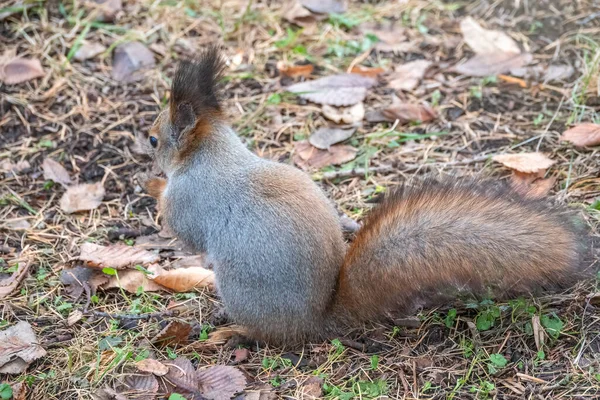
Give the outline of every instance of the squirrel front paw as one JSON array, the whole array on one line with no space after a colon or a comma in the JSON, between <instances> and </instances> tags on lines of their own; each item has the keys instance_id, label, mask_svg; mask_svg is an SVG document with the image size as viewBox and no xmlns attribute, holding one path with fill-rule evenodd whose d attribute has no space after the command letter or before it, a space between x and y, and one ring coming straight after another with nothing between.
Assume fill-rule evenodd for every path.
<instances>
[{"instance_id":1,"label":"squirrel front paw","mask_svg":"<svg viewBox=\"0 0 600 400\"><path fill-rule=\"evenodd\" d=\"M151 196L157 199L161 198L163 193L166 186L167 181L163 178L157 176L146 172L140 172L135 175L135 178L140 186L145 191Z\"/></svg>"}]
</instances>

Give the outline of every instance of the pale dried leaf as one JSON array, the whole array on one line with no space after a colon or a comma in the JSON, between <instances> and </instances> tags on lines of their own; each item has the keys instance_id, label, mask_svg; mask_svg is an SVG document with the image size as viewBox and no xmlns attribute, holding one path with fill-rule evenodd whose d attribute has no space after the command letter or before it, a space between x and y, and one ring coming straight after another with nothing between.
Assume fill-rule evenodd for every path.
<instances>
[{"instance_id":1,"label":"pale dried leaf","mask_svg":"<svg viewBox=\"0 0 600 400\"><path fill-rule=\"evenodd\" d=\"M74 325L83 318L83 312L79 310L73 310L69 315L67 319L67 324L68 326L72 326Z\"/></svg>"},{"instance_id":2,"label":"pale dried leaf","mask_svg":"<svg viewBox=\"0 0 600 400\"><path fill-rule=\"evenodd\" d=\"M552 160L542 153L533 152L535 153L507 154L497 155L492 158L493 160L502 164L508 168L524 173L533 174L542 172L546 170L556 162Z\"/></svg>"},{"instance_id":3,"label":"pale dried leaf","mask_svg":"<svg viewBox=\"0 0 600 400\"><path fill-rule=\"evenodd\" d=\"M9 277L0 281L0 300L6 297L9 295L16 289L27 273L31 264L30 262L19 262L17 265L17 270Z\"/></svg>"},{"instance_id":4,"label":"pale dried leaf","mask_svg":"<svg viewBox=\"0 0 600 400\"><path fill-rule=\"evenodd\" d=\"M325 104L322 107L322 111L324 116L334 122L340 124L355 124L359 123L363 120L365 113L364 104L361 102L349 107L333 107L329 105Z\"/></svg>"},{"instance_id":5,"label":"pale dried leaf","mask_svg":"<svg viewBox=\"0 0 600 400\"><path fill-rule=\"evenodd\" d=\"M396 103L380 111L382 114L389 122L393 122L397 120L402 124L412 122L427 122L437 118L437 113L432 108L426 105Z\"/></svg>"},{"instance_id":6,"label":"pale dried leaf","mask_svg":"<svg viewBox=\"0 0 600 400\"><path fill-rule=\"evenodd\" d=\"M277 63L277 68L281 75L293 78L300 77L309 77L312 73L314 69L314 66L310 64L302 65L289 65L281 61Z\"/></svg>"},{"instance_id":7,"label":"pale dried leaf","mask_svg":"<svg viewBox=\"0 0 600 400\"><path fill-rule=\"evenodd\" d=\"M185 268L166 270L157 264L153 264L147 268L152 273L149 277L162 286L176 292L188 292L195 289L206 288L213 288L215 279L213 271L204 268L200 266Z\"/></svg>"},{"instance_id":8,"label":"pale dried leaf","mask_svg":"<svg viewBox=\"0 0 600 400\"><path fill-rule=\"evenodd\" d=\"M319 149L327 150L333 145L344 141L350 138L356 130L356 128L351 128L347 129L334 127L321 127L314 132L309 138L310 144Z\"/></svg>"},{"instance_id":9,"label":"pale dried leaf","mask_svg":"<svg viewBox=\"0 0 600 400\"><path fill-rule=\"evenodd\" d=\"M544 82L559 81L568 79L575 73L575 69L570 65L550 65L546 70L544 78Z\"/></svg>"},{"instance_id":10,"label":"pale dried leaf","mask_svg":"<svg viewBox=\"0 0 600 400\"><path fill-rule=\"evenodd\" d=\"M0 164L0 172L9 172L18 173L30 168L31 167L29 162L25 160L19 161L15 164L11 160L5 159L7 160L3 160Z\"/></svg>"},{"instance_id":11,"label":"pale dried leaf","mask_svg":"<svg viewBox=\"0 0 600 400\"><path fill-rule=\"evenodd\" d=\"M100 43L94 42L83 41L81 45L75 53L74 58L79 61L84 61L93 58L107 50L106 47Z\"/></svg>"},{"instance_id":12,"label":"pale dried leaf","mask_svg":"<svg viewBox=\"0 0 600 400\"><path fill-rule=\"evenodd\" d=\"M38 340L30 324L24 321L20 321L15 325L0 332L0 373L7 374L19 374L24 372L30 363L37 359L46 355L46 351L38 344Z\"/></svg>"},{"instance_id":13,"label":"pale dried leaf","mask_svg":"<svg viewBox=\"0 0 600 400\"><path fill-rule=\"evenodd\" d=\"M345 0L300 0L300 4L309 10L314 13L325 14L341 14L345 12L347 7Z\"/></svg>"},{"instance_id":14,"label":"pale dried leaf","mask_svg":"<svg viewBox=\"0 0 600 400\"><path fill-rule=\"evenodd\" d=\"M460 24L461 31L463 35L464 40L475 53L480 54L505 53L519 54L521 51L517 43L509 36L505 33L500 31L485 29L470 16L462 20Z\"/></svg>"},{"instance_id":15,"label":"pale dried leaf","mask_svg":"<svg viewBox=\"0 0 600 400\"><path fill-rule=\"evenodd\" d=\"M375 50L383 52L405 52L410 51L414 47L413 43L407 41L407 37L404 29L401 24L394 21L385 20L387 21L380 23L372 22L368 22L361 24L360 29L364 34L370 34L376 36L379 41L375 45Z\"/></svg>"},{"instance_id":16,"label":"pale dried leaf","mask_svg":"<svg viewBox=\"0 0 600 400\"><path fill-rule=\"evenodd\" d=\"M174 360L169 362L165 362L165 364L169 369L168 373L164 377L173 384L176 388L183 389L183 391L194 393L198 392L199 387L197 374L190 360L184 357L179 357Z\"/></svg>"},{"instance_id":17,"label":"pale dried leaf","mask_svg":"<svg viewBox=\"0 0 600 400\"><path fill-rule=\"evenodd\" d=\"M101 13L97 19L104 22L110 22L114 21L116 16L118 12L122 10L122 0L92 0L92 2L85 2L84 4L89 5L87 6L93 5L93 8L101 9Z\"/></svg>"},{"instance_id":18,"label":"pale dried leaf","mask_svg":"<svg viewBox=\"0 0 600 400\"><path fill-rule=\"evenodd\" d=\"M376 81L375 79L362 76L355 74L340 74L321 78L316 80L305 82L295 84L287 88L288 91L297 94L301 97L316 103L337 106L349 106L363 101L366 96L367 89L375 85Z\"/></svg>"},{"instance_id":19,"label":"pale dried leaf","mask_svg":"<svg viewBox=\"0 0 600 400\"><path fill-rule=\"evenodd\" d=\"M141 371L151 373L157 376L162 376L167 374L170 368L159 361L151 358L146 358L148 359L141 360L135 363L136 367Z\"/></svg>"},{"instance_id":20,"label":"pale dried leaf","mask_svg":"<svg viewBox=\"0 0 600 400\"><path fill-rule=\"evenodd\" d=\"M338 145L332 146L327 150L321 150L314 147L307 141L301 141L294 144L296 154L295 161L298 165L304 168L310 167L319 169L331 165L338 165L352 160L356 157L357 151L354 147L345 145Z\"/></svg>"},{"instance_id":21,"label":"pale dried leaf","mask_svg":"<svg viewBox=\"0 0 600 400\"><path fill-rule=\"evenodd\" d=\"M157 262L160 258L158 254L135 246L129 246L121 244L117 244L108 246L103 246L92 243L82 243L80 255L76 259L86 262L87 267L100 268L108 267L116 269L123 269L136 264L147 264Z\"/></svg>"},{"instance_id":22,"label":"pale dried leaf","mask_svg":"<svg viewBox=\"0 0 600 400\"><path fill-rule=\"evenodd\" d=\"M136 238L135 243L135 247L151 250L182 250L183 244L175 238L170 237L168 238L159 236L158 234L150 234L152 235L142 236Z\"/></svg>"},{"instance_id":23,"label":"pale dried leaf","mask_svg":"<svg viewBox=\"0 0 600 400\"><path fill-rule=\"evenodd\" d=\"M479 77L484 77L507 73L513 69L520 68L532 61L532 55L528 53L521 54L497 52L498 53L480 54L475 56L464 63L456 66L453 69L454 71L464 75Z\"/></svg>"},{"instance_id":24,"label":"pale dried leaf","mask_svg":"<svg viewBox=\"0 0 600 400\"><path fill-rule=\"evenodd\" d=\"M218 365L220 366L213 366L197 371L197 376L199 384L199 392L208 399L215 400L229 400L235 394L243 390L246 385L246 378L240 370L234 367Z\"/></svg>"},{"instance_id":25,"label":"pale dried leaf","mask_svg":"<svg viewBox=\"0 0 600 400\"><path fill-rule=\"evenodd\" d=\"M101 204L105 194L105 190L101 182L98 182L93 184L81 184L68 187L66 191L60 199L60 208L66 213L70 214L80 211L84 211L96 209Z\"/></svg>"},{"instance_id":26,"label":"pale dried leaf","mask_svg":"<svg viewBox=\"0 0 600 400\"><path fill-rule=\"evenodd\" d=\"M587 147L596 146L600 145L600 125L596 124L588 123L583 123L569 129L562 134L560 139L564 141L570 142L578 147Z\"/></svg>"},{"instance_id":27,"label":"pale dried leaf","mask_svg":"<svg viewBox=\"0 0 600 400\"><path fill-rule=\"evenodd\" d=\"M395 72L388 77L389 81L388 85L395 90L402 90L409 91L415 88L419 83L427 70L432 64L430 61L424 60L417 60L400 65L395 67Z\"/></svg>"},{"instance_id":28,"label":"pale dried leaf","mask_svg":"<svg viewBox=\"0 0 600 400\"><path fill-rule=\"evenodd\" d=\"M322 386L323 384L323 379L316 376L312 376L307 379L299 388L300 394L299 398L304 399L318 399L322 398L323 394Z\"/></svg>"},{"instance_id":29,"label":"pale dried leaf","mask_svg":"<svg viewBox=\"0 0 600 400\"><path fill-rule=\"evenodd\" d=\"M295 0L290 2L288 6L283 13L283 18L290 22L298 25L303 27L307 27L315 24L318 19L322 19L315 14L311 12L301 4L299 0Z\"/></svg>"},{"instance_id":30,"label":"pale dried leaf","mask_svg":"<svg viewBox=\"0 0 600 400\"><path fill-rule=\"evenodd\" d=\"M73 183L68 172L62 165L55 161L49 158L45 158L42 164L43 174L45 180L51 180L62 185L62 186L67 187Z\"/></svg>"},{"instance_id":31,"label":"pale dried leaf","mask_svg":"<svg viewBox=\"0 0 600 400\"><path fill-rule=\"evenodd\" d=\"M545 342L545 331L542 326L540 320L540 316L535 314L532 318L532 324L534 336L534 340L538 351L542 350Z\"/></svg>"},{"instance_id":32,"label":"pale dried leaf","mask_svg":"<svg viewBox=\"0 0 600 400\"><path fill-rule=\"evenodd\" d=\"M171 321L168 325L155 336L151 341L151 342L160 346L170 346L178 344L188 344L188 338L192 328L189 324L183 322L177 321Z\"/></svg>"},{"instance_id":33,"label":"pale dried leaf","mask_svg":"<svg viewBox=\"0 0 600 400\"><path fill-rule=\"evenodd\" d=\"M28 219L21 218L17 218L19 219L14 219L8 220L3 223L4 227L10 230L15 230L17 231L30 229L31 225L27 220Z\"/></svg>"},{"instance_id":34,"label":"pale dried leaf","mask_svg":"<svg viewBox=\"0 0 600 400\"><path fill-rule=\"evenodd\" d=\"M114 52L112 75L113 79L122 82L132 82L143 78L142 71L155 66L154 54L140 42L129 42L121 45L117 46Z\"/></svg>"},{"instance_id":35,"label":"pale dried leaf","mask_svg":"<svg viewBox=\"0 0 600 400\"><path fill-rule=\"evenodd\" d=\"M121 288L130 293L137 293L140 288L144 292L166 291L167 289L156 283L147 276L144 272L136 270L120 270L116 276L108 276L106 283L99 285L104 289Z\"/></svg>"},{"instance_id":36,"label":"pale dried leaf","mask_svg":"<svg viewBox=\"0 0 600 400\"><path fill-rule=\"evenodd\" d=\"M45 75L42 65L38 59L28 59L16 57L0 65L0 81L1 81L8 85L12 85L21 83L41 77Z\"/></svg>"}]
</instances>

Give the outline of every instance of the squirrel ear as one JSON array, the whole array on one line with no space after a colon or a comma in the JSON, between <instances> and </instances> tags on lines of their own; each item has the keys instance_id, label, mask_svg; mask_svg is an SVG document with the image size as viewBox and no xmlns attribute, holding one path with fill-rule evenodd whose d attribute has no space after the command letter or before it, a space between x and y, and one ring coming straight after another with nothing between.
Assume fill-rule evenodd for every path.
<instances>
[{"instance_id":1,"label":"squirrel ear","mask_svg":"<svg viewBox=\"0 0 600 400\"><path fill-rule=\"evenodd\" d=\"M182 134L188 131L194 127L196 122L196 116L193 108L191 104L187 103L181 103L183 104L178 104L172 116L172 122L174 129L174 135L176 139L181 138Z\"/></svg>"}]
</instances>

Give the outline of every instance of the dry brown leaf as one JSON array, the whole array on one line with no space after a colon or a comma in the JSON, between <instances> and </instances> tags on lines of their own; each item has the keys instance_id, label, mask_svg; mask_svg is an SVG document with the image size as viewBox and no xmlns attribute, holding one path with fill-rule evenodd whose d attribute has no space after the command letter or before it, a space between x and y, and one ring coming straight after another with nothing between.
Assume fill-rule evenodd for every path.
<instances>
[{"instance_id":1,"label":"dry brown leaf","mask_svg":"<svg viewBox=\"0 0 600 400\"><path fill-rule=\"evenodd\" d=\"M318 399L322 398L323 394L322 386L323 384L323 379L316 376L311 376L300 386L299 391L300 393L299 398L304 399Z\"/></svg>"},{"instance_id":2,"label":"dry brown leaf","mask_svg":"<svg viewBox=\"0 0 600 400\"><path fill-rule=\"evenodd\" d=\"M475 56L464 63L454 67L453 70L461 74L470 76L483 77L507 73L514 69L520 68L532 61L532 55L528 53L517 54L519 53L510 53L496 52L498 53L480 54Z\"/></svg>"},{"instance_id":3,"label":"dry brown leaf","mask_svg":"<svg viewBox=\"0 0 600 400\"><path fill-rule=\"evenodd\" d=\"M123 381L123 385L118 389L122 394L126 394L128 399L145 400L155 400L159 387L159 383L154 375L145 373L141 374L136 374L128 375Z\"/></svg>"},{"instance_id":4,"label":"dry brown leaf","mask_svg":"<svg viewBox=\"0 0 600 400\"><path fill-rule=\"evenodd\" d=\"M556 162L552 160L542 153L533 152L535 153L505 154L497 155L492 158L493 160L502 164L508 168L517 171L528 174L533 174L540 173L546 170Z\"/></svg>"},{"instance_id":5,"label":"dry brown leaf","mask_svg":"<svg viewBox=\"0 0 600 400\"><path fill-rule=\"evenodd\" d=\"M147 358L147 359L142 360L135 363L136 367L141 371L151 373L157 376L161 376L166 375L169 371L169 367L168 367L159 361L154 359Z\"/></svg>"},{"instance_id":6,"label":"dry brown leaf","mask_svg":"<svg viewBox=\"0 0 600 400\"><path fill-rule=\"evenodd\" d=\"M400 123L417 122L427 122L437 118L437 113L432 108L426 105L396 103L382 110L382 115L392 122L398 119Z\"/></svg>"},{"instance_id":7,"label":"dry brown leaf","mask_svg":"<svg viewBox=\"0 0 600 400\"><path fill-rule=\"evenodd\" d=\"M295 0L290 2L288 6L283 13L283 18L290 22L303 27L308 27L313 25L317 22L315 21L326 18L325 14L321 16L313 13L309 10L303 6L299 0Z\"/></svg>"},{"instance_id":8,"label":"dry brown leaf","mask_svg":"<svg viewBox=\"0 0 600 400\"><path fill-rule=\"evenodd\" d=\"M539 351L543 349L545 341L545 333L544 329L541 324L539 315L534 315L532 318L532 324L534 336L534 340L536 345L536 347Z\"/></svg>"},{"instance_id":9,"label":"dry brown leaf","mask_svg":"<svg viewBox=\"0 0 600 400\"><path fill-rule=\"evenodd\" d=\"M199 388L197 374L190 360L184 357L179 357L174 360L169 362L165 362L165 364L169 369L168 373L164 377L169 381L178 389L186 392L197 393Z\"/></svg>"},{"instance_id":10,"label":"dry brown leaf","mask_svg":"<svg viewBox=\"0 0 600 400\"><path fill-rule=\"evenodd\" d=\"M207 265L206 255L194 255L192 256L185 256L178 259L172 262L171 266L175 269L187 268L205 266Z\"/></svg>"},{"instance_id":11,"label":"dry brown leaf","mask_svg":"<svg viewBox=\"0 0 600 400\"><path fill-rule=\"evenodd\" d=\"M45 180L51 180L62 185L62 186L67 187L73 183L68 172L62 165L55 161L49 158L45 158L42 164L43 174Z\"/></svg>"},{"instance_id":12,"label":"dry brown leaf","mask_svg":"<svg viewBox=\"0 0 600 400\"><path fill-rule=\"evenodd\" d=\"M347 129L334 127L321 127L314 132L309 138L310 144L319 149L327 150L333 145L344 141L350 138L356 130L356 128L351 128Z\"/></svg>"},{"instance_id":13,"label":"dry brown leaf","mask_svg":"<svg viewBox=\"0 0 600 400\"><path fill-rule=\"evenodd\" d=\"M75 53L74 58L79 61L84 61L93 58L107 50L106 47L100 43L94 42L83 41L81 45Z\"/></svg>"},{"instance_id":14,"label":"dry brown leaf","mask_svg":"<svg viewBox=\"0 0 600 400\"><path fill-rule=\"evenodd\" d=\"M188 344L188 338L192 328L189 324L183 322L177 321L171 321L168 325L157 334L151 341L151 342L160 346L169 346L179 344Z\"/></svg>"},{"instance_id":15,"label":"dry brown leaf","mask_svg":"<svg viewBox=\"0 0 600 400\"><path fill-rule=\"evenodd\" d=\"M330 120L336 123L341 124L355 124L359 123L363 120L365 113L364 104L360 102L350 107L333 107L329 105L325 104L322 107L322 111L324 116Z\"/></svg>"},{"instance_id":16,"label":"dry brown leaf","mask_svg":"<svg viewBox=\"0 0 600 400\"><path fill-rule=\"evenodd\" d=\"M323 14L341 14L345 12L347 7L345 0L300 0L300 4L309 10L314 13Z\"/></svg>"},{"instance_id":17,"label":"dry brown leaf","mask_svg":"<svg viewBox=\"0 0 600 400\"><path fill-rule=\"evenodd\" d=\"M471 17L467 17L461 21L460 26L463 37L465 41L474 52L478 54L507 53L519 54L521 51L517 43L509 36L505 33L500 31L485 29Z\"/></svg>"},{"instance_id":18,"label":"dry brown leaf","mask_svg":"<svg viewBox=\"0 0 600 400\"><path fill-rule=\"evenodd\" d=\"M389 81L388 85L395 90L402 90L409 91L415 88L419 83L423 77L426 71L432 64L430 61L424 60L417 60L400 65L395 67L394 73L389 76Z\"/></svg>"},{"instance_id":19,"label":"dry brown leaf","mask_svg":"<svg viewBox=\"0 0 600 400\"><path fill-rule=\"evenodd\" d=\"M152 273L149 277L155 282L166 288L167 288L176 292L188 292L195 289L206 288L210 288L214 287L214 272L200 266L185 268L166 270L157 264L153 264L147 268Z\"/></svg>"},{"instance_id":20,"label":"dry brown leaf","mask_svg":"<svg viewBox=\"0 0 600 400\"><path fill-rule=\"evenodd\" d=\"M15 325L0 332L0 373L5 374L19 374L24 372L31 362L46 355L46 351L38 344L38 340L30 324L24 321L20 321Z\"/></svg>"},{"instance_id":21,"label":"dry brown leaf","mask_svg":"<svg viewBox=\"0 0 600 400\"><path fill-rule=\"evenodd\" d=\"M375 79L362 76L355 74L340 74L322 78L315 80L295 84L286 88L289 92L294 93L303 98L316 103L337 106L349 106L363 101L366 96L367 89L375 85L376 81Z\"/></svg>"},{"instance_id":22,"label":"dry brown leaf","mask_svg":"<svg viewBox=\"0 0 600 400\"><path fill-rule=\"evenodd\" d=\"M1 81L8 85L12 85L21 83L41 77L45 75L42 65L38 59L28 59L16 57L5 62L0 65L0 81Z\"/></svg>"},{"instance_id":23,"label":"dry brown leaf","mask_svg":"<svg viewBox=\"0 0 600 400\"><path fill-rule=\"evenodd\" d=\"M215 400L228 400L232 398L234 394L242 391L246 385L246 376L238 369L231 366L220 366L213 366L197 371L197 377L199 384L199 392L208 399Z\"/></svg>"},{"instance_id":24,"label":"dry brown leaf","mask_svg":"<svg viewBox=\"0 0 600 400\"><path fill-rule=\"evenodd\" d=\"M74 325L83 318L83 312L79 310L73 310L69 315L67 319L67 324L68 326L72 326Z\"/></svg>"},{"instance_id":25,"label":"dry brown leaf","mask_svg":"<svg viewBox=\"0 0 600 400\"><path fill-rule=\"evenodd\" d=\"M11 385L12 391L13 391L13 395L12 400L26 400L27 398L27 386L24 382L20 382Z\"/></svg>"},{"instance_id":26,"label":"dry brown leaf","mask_svg":"<svg viewBox=\"0 0 600 400\"><path fill-rule=\"evenodd\" d=\"M66 191L60 199L60 208L66 213L70 214L80 211L84 211L96 209L101 204L105 194L105 190L101 182L98 182L93 184L81 184L68 187Z\"/></svg>"},{"instance_id":27,"label":"dry brown leaf","mask_svg":"<svg viewBox=\"0 0 600 400\"><path fill-rule=\"evenodd\" d=\"M517 192L528 198L541 198L546 197L552 188L553 188L556 181L556 177L552 177L545 179L543 177L543 172L538 174L533 174L521 173L517 171L514 171L510 181L511 187Z\"/></svg>"},{"instance_id":28,"label":"dry brown leaf","mask_svg":"<svg viewBox=\"0 0 600 400\"><path fill-rule=\"evenodd\" d=\"M130 293L137 293L140 288L144 292L166 291L167 289L156 283L147 276L144 272L136 270L120 270L117 275L109 276L107 282L99 286L104 289L121 288Z\"/></svg>"},{"instance_id":29,"label":"dry brown leaf","mask_svg":"<svg viewBox=\"0 0 600 400\"><path fill-rule=\"evenodd\" d=\"M122 82L133 82L143 78L142 71L155 66L155 61L153 53L140 42L129 42L117 46L114 52L112 75L113 79Z\"/></svg>"},{"instance_id":30,"label":"dry brown leaf","mask_svg":"<svg viewBox=\"0 0 600 400\"><path fill-rule=\"evenodd\" d=\"M578 147L589 147L596 146L600 145L600 125L596 124L588 123L583 123L569 129L562 134L560 139L564 141L570 142Z\"/></svg>"},{"instance_id":31,"label":"dry brown leaf","mask_svg":"<svg viewBox=\"0 0 600 400\"><path fill-rule=\"evenodd\" d=\"M0 172L8 172L19 173L31 167L29 162L25 160L19 161L15 164L11 160L5 159L7 160L3 160L0 164Z\"/></svg>"},{"instance_id":32,"label":"dry brown leaf","mask_svg":"<svg viewBox=\"0 0 600 400\"><path fill-rule=\"evenodd\" d=\"M370 34L376 36L379 40L375 45L375 50L383 52L406 52L411 50L414 46L414 44L407 41L407 37L405 34L405 30L400 24L393 21L387 20L381 23L369 22L361 24L360 29L364 34Z\"/></svg>"},{"instance_id":33,"label":"dry brown leaf","mask_svg":"<svg viewBox=\"0 0 600 400\"><path fill-rule=\"evenodd\" d=\"M93 8L98 8L101 12L97 20L105 22L110 22L114 21L116 16L118 12L122 10L122 0L91 0L91 2L84 3L89 6L93 4Z\"/></svg>"},{"instance_id":34,"label":"dry brown leaf","mask_svg":"<svg viewBox=\"0 0 600 400\"><path fill-rule=\"evenodd\" d=\"M327 150L321 150L314 147L307 141L301 141L294 144L296 154L295 163L304 168L310 167L319 169L331 165L338 165L352 160L356 157L357 151L354 147L345 145L338 145L332 146Z\"/></svg>"},{"instance_id":35,"label":"dry brown leaf","mask_svg":"<svg viewBox=\"0 0 600 400\"><path fill-rule=\"evenodd\" d=\"M302 65L287 65L285 62L281 61L277 63L277 68L281 75L293 78L299 77L303 77L307 78L311 75L314 69L314 66L310 64Z\"/></svg>"},{"instance_id":36,"label":"dry brown leaf","mask_svg":"<svg viewBox=\"0 0 600 400\"><path fill-rule=\"evenodd\" d=\"M129 246L121 244L117 244L108 246L103 246L92 243L82 243L80 254L76 259L86 262L87 267L100 268L110 267L117 269L123 269L136 264L147 264L157 262L160 258L158 254L135 246Z\"/></svg>"},{"instance_id":37,"label":"dry brown leaf","mask_svg":"<svg viewBox=\"0 0 600 400\"><path fill-rule=\"evenodd\" d=\"M0 280L0 300L6 297L9 295L16 289L27 273L31 264L30 262L20 262L16 264L18 269L14 272L13 272L11 276L6 279Z\"/></svg>"},{"instance_id":38,"label":"dry brown leaf","mask_svg":"<svg viewBox=\"0 0 600 400\"><path fill-rule=\"evenodd\" d=\"M108 282L109 277L98 270L86 268L79 266L72 268L65 268L61 271L60 280L65 286L68 295L76 300L83 294L84 286L88 286L91 295L95 294L98 287Z\"/></svg>"},{"instance_id":39,"label":"dry brown leaf","mask_svg":"<svg viewBox=\"0 0 600 400\"><path fill-rule=\"evenodd\" d=\"M375 78L386 71L383 68L379 67L367 67L358 65L354 65L350 71L350 73L368 77Z\"/></svg>"}]
</instances>

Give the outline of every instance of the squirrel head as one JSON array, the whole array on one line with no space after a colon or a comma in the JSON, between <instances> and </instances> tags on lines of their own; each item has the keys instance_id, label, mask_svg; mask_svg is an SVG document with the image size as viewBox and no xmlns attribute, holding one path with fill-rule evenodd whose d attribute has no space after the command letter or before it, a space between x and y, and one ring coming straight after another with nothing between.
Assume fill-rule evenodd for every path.
<instances>
[{"instance_id":1,"label":"squirrel head","mask_svg":"<svg viewBox=\"0 0 600 400\"><path fill-rule=\"evenodd\" d=\"M165 173L175 170L190 160L206 138L216 131L216 124L223 119L222 108L219 99L219 84L225 64L216 45L203 50L197 59L190 61L180 61L171 88L171 94L168 108L161 112L148 132L141 133L136 138L142 149L153 158L160 169Z\"/></svg>"}]
</instances>

